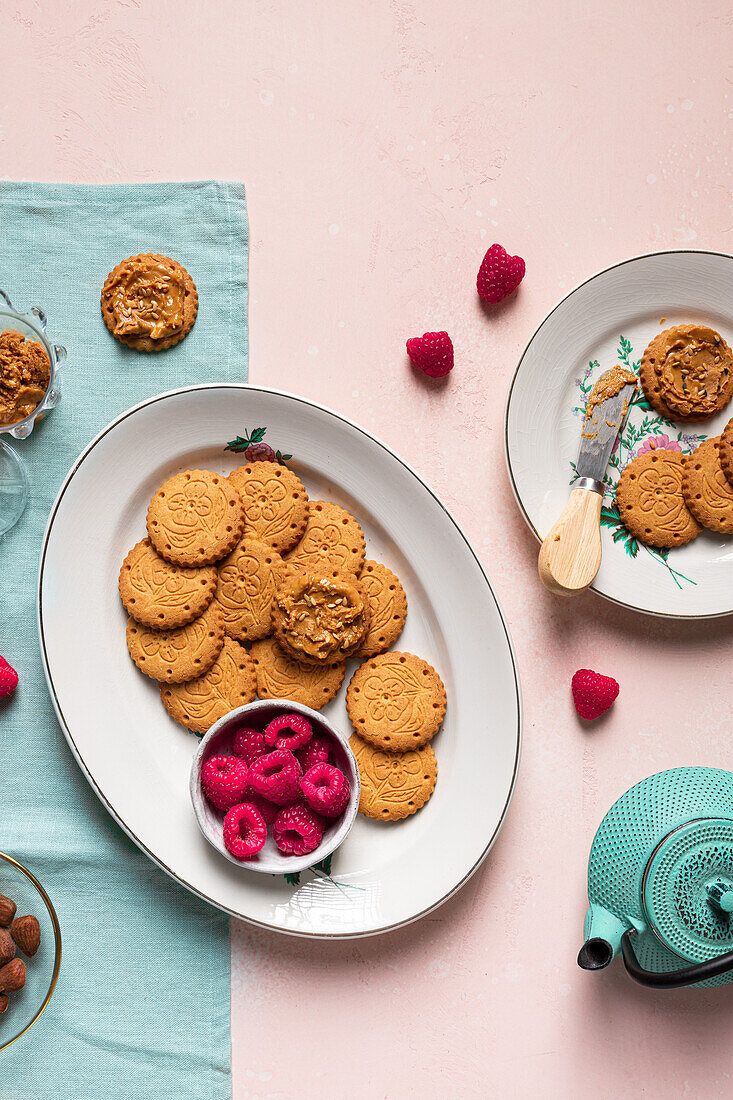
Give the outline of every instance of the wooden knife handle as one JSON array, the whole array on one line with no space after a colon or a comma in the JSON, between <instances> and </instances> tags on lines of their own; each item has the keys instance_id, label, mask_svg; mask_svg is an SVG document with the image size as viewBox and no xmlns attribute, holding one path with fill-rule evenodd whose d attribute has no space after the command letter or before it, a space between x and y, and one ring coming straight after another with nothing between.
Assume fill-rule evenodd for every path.
<instances>
[{"instance_id":1,"label":"wooden knife handle","mask_svg":"<svg viewBox=\"0 0 733 1100\"><path fill-rule=\"evenodd\" d=\"M549 590L562 595L571 595L584 590L591 584L599 569L602 555L600 531L601 494L585 488L575 488L571 493L567 504L562 514L542 543L538 563L539 574L543 583Z\"/></svg>"}]
</instances>

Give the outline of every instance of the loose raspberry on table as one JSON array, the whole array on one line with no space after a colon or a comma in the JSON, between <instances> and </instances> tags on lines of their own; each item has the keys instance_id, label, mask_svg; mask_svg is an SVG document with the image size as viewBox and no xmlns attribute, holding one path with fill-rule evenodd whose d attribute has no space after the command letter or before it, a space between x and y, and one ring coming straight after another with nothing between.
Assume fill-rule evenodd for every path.
<instances>
[{"instance_id":1,"label":"loose raspberry on table","mask_svg":"<svg viewBox=\"0 0 733 1100\"><path fill-rule=\"evenodd\" d=\"M0 698L11 695L15 690L19 681L18 675L14 668L2 657L0 657Z\"/></svg>"},{"instance_id":2,"label":"loose raspberry on table","mask_svg":"<svg viewBox=\"0 0 733 1100\"><path fill-rule=\"evenodd\" d=\"M300 783L302 772L300 765L292 752L285 750L278 750L260 757L249 768L248 779L251 789L269 800L281 806L290 804L300 798Z\"/></svg>"},{"instance_id":3,"label":"loose raspberry on table","mask_svg":"<svg viewBox=\"0 0 733 1100\"><path fill-rule=\"evenodd\" d=\"M260 813L263 819L267 825L272 825L281 807L270 801L251 789L247 791L246 798L247 803L255 807Z\"/></svg>"},{"instance_id":4,"label":"loose raspberry on table","mask_svg":"<svg viewBox=\"0 0 733 1100\"><path fill-rule=\"evenodd\" d=\"M525 275L525 262L520 256L509 256L501 245L493 244L486 253L480 267L477 278L477 290L481 299L491 303L497 303L501 301L518 287Z\"/></svg>"},{"instance_id":5,"label":"loose raspberry on table","mask_svg":"<svg viewBox=\"0 0 733 1100\"><path fill-rule=\"evenodd\" d=\"M264 739L264 734L260 731L249 728L241 728L235 735L233 747L234 755L241 758L248 767L257 759L268 752Z\"/></svg>"},{"instance_id":6,"label":"loose raspberry on table","mask_svg":"<svg viewBox=\"0 0 733 1100\"><path fill-rule=\"evenodd\" d=\"M326 763L319 763L308 769L301 782L301 790L307 804L320 815L329 818L335 818L342 814L348 803L350 795L350 786L347 778L338 768Z\"/></svg>"},{"instance_id":7,"label":"loose raspberry on table","mask_svg":"<svg viewBox=\"0 0 733 1100\"><path fill-rule=\"evenodd\" d=\"M424 333L422 337L416 337L407 340L406 345L408 355L412 363L430 377L441 377L447 374L454 368L454 351L452 342L447 332L443 331Z\"/></svg>"},{"instance_id":8,"label":"loose raspberry on table","mask_svg":"<svg viewBox=\"0 0 733 1100\"><path fill-rule=\"evenodd\" d=\"M204 761L201 770L201 784L208 799L219 809L227 810L236 804L242 802L248 782L248 769L242 760L235 756L218 755L210 757Z\"/></svg>"},{"instance_id":9,"label":"loose raspberry on table","mask_svg":"<svg viewBox=\"0 0 733 1100\"><path fill-rule=\"evenodd\" d=\"M598 717L609 709L619 694L619 683L611 677L601 675L590 669L580 669L573 675L571 687L574 702L577 713L586 720L592 720Z\"/></svg>"},{"instance_id":10,"label":"loose raspberry on table","mask_svg":"<svg viewBox=\"0 0 733 1100\"><path fill-rule=\"evenodd\" d=\"M279 716L269 723L264 732L264 739L267 746L288 750L294 752L307 744L313 736L312 724L302 715L295 713L288 713Z\"/></svg>"},{"instance_id":11,"label":"loose raspberry on table","mask_svg":"<svg viewBox=\"0 0 733 1100\"><path fill-rule=\"evenodd\" d=\"M324 824L322 818L304 803L299 803L281 810L276 817L273 828L273 833L276 845L284 854L300 856L314 851L320 844L323 836Z\"/></svg>"},{"instance_id":12,"label":"loose raspberry on table","mask_svg":"<svg viewBox=\"0 0 733 1100\"><path fill-rule=\"evenodd\" d=\"M317 763L329 763L332 758L332 748L330 739L314 735L307 745L295 752L296 757L301 765L304 774Z\"/></svg>"},{"instance_id":13,"label":"loose raspberry on table","mask_svg":"<svg viewBox=\"0 0 733 1100\"><path fill-rule=\"evenodd\" d=\"M224 819L223 834L225 846L234 857L240 860L249 860L262 849L266 841L267 835L267 827L259 810L253 805L249 803L242 803L230 808Z\"/></svg>"}]
</instances>

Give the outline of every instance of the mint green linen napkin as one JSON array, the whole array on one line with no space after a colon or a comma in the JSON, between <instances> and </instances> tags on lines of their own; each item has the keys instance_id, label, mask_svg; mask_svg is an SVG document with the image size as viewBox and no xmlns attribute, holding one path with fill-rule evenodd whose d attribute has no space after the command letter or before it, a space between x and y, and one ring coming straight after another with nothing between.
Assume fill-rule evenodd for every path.
<instances>
[{"instance_id":1,"label":"mint green linen napkin","mask_svg":"<svg viewBox=\"0 0 733 1100\"><path fill-rule=\"evenodd\" d=\"M31 502L19 523L0 543L0 651L17 669L21 682L14 698L0 705L0 848L26 864L45 885L57 909L63 936L62 972L52 1002L34 1027L0 1056L1 1095L20 1100L117 1100L129 1097L223 1100L231 1095L229 1018L230 976L227 918L174 884L138 850L102 808L71 755L52 709L41 666L35 618L37 568L43 530L55 495L76 456L107 421L150 395L188 383L247 380L247 285L248 227L243 184L210 182L98 186L0 182L0 284L20 312L36 304L47 312L49 336L67 347L60 405L28 440L14 444L27 463L31 482ZM146 356L122 346L106 329L100 313L100 291L106 275L121 260L140 251L172 255L188 269L199 289L199 315L191 333L175 348ZM79 593L79 621L69 624L69 638L84 625L83 594Z\"/></svg>"}]
</instances>

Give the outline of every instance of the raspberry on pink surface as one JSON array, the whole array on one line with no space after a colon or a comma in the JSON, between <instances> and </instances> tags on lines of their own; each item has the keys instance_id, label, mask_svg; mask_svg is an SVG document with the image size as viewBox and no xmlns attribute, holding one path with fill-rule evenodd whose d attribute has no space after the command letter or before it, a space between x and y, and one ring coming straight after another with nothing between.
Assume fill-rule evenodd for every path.
<instances>
[{"instance_id":1,"label":"raspberry on pink surface","mask_svg":"<svg viewBox=\"0 0 733 1100\"><path fill-rule=\"evenodd\" d=\"M2 657L0 657L0 698L11 695L15 690L19 681L18 675L14 668Z\"/></svg>"},{"instance_id":2,"label":"raspberry on pink surface","mask_svg":"<svg viewBox=\"0 0 733 1100\"><path fill-rule=\"evenodd\" d=\"M347 778L338 768L326 763L317 763L307 771L301 782L301 790L307 804L320 815L329 818L335 818L342 814L348 803L350 795L350 786Z\"/></svg>"},{"instance_id":3,"label":"raspberry on pink surface","mask_svg":"<svg viewBox=\"0 0 733 1100\"><path fill-rule=\"evenodd\" d=\"M301 765L304 774L317 763L330 763L332 756L332 748L330 739L314 735L307 745L295 753L296 757Z\"/></svg>"},{"instance_id":4,"label":"raspberry on pink surface","mask_svg":"<svg viewBox=\"0 0 733 1100\"><path fill-rule=\"evenodd\" d=\"M575 708L578 714L586 720L593 720L607 711L612 705L619 693L619 684L614 678L603 675L589 669L579 669L573 676L571 686Z\"/></svg>"},{"instance_id":5,"label":"raspberry on pink surface","mask_svg":"<svg viewBox=\"0 0 733 1100\"><path fill-rule=\"evenodd\" d=\"M520 256L509 256L504 248L498 244L494 244L486 251L477 276L477 290L481 300L492 303L498 303L518 288L525 274L525 262Z\"/></svg>"},{"instance_id":6,"label":"raspberry on pink surface","mask_svg":"<svg viewBox=\"0 0 733 1100\"><path fill-rule=\"evenodd\" d=\"M248 770L243 761L235 756L218 755L210 757L204 761L201 770L201 784L208 799L219 809L226 810L242 801L248 782Z\"/></svg>"},{"instance_id":7,"label":"raspberry on pink surface","mask_svg":"<svg viewBox=\"0 0 733 1100\"><path fill-rule=\"evenodd\" d=\"M252 764L248 774L248 779L251 789L270 801L282 806L290 804L300 798L300 783L302 772L300 765L292 752L285 750L277 750L261 757Z\"/></svg>"},{"instance_id":8,"label":"raspberry on pink surface","mask_svg":"<svg viewBox=\"0 0 733 1100\"><path fill-rule=\"evenodd\" d=\"M247 767L268 751L262 732L251 728L244 728L237 731L234 741L233 750L234 754L242 759Z\"/></svg>"},{"instance_id":9,"label":"raspberry on pink surface","mask_svg":"<svg viewBox=\"0 0 733 1100\"><path fill-rule=\"evenodd\" d=\"M312 724L303 716L296 713L287 713L279 716L269 723L264 732L264 738L267 746L288 750L292 752L305 746L311 739L313 735Z\"/></svg>"},{"instance_id":10,"label":"raspberry on pink surface","mask_svg":"<svg viewBox=\"0 0 733 1100\"><path fill-rule=\"evenodd\" d=\"M408 355L412 363L430 377L441 377L447 374L454 368L454 351L451 339L447 332L442 330L437 332L425 332L422 337L407 339L406 346Z\"/></svg>"},{"instance_id":11,"label":"raspberry on pink surface","mask_svg":"<svg viewBox=\"0 0 733 1100\"><path fill-rule=\"evenodd\" d=\"M240 860L248 860L257 854L264 846L267 836L267 827L260 812L253 804L243 803L231 807L224 818L223 835L225 847L236 858Z\"/></svg>"},{"instance_id":12,"label":"raspberry on pink surface","mask_svg":"<svg viewBox=\"0 0 733 1100\"><path fill-rule=\"evenodd\" d=\"M260 813L266 825L272 825L281 807L270 801L249 788L246 795L247 804L254 806Z\"/></svg>"},{"instance_id":13,"label":"raspberry on pink surface","mask_svg":"<svg viewBox=\"0 0 733 1100\"><path fill-rule=\"evenodd\" d=\"M320 844L323 836L324 824L322 818L303 802L281 809L276 818L272 829L276 845L284 854L300 856L314 851Z\"/></svg>"}]
</instances>

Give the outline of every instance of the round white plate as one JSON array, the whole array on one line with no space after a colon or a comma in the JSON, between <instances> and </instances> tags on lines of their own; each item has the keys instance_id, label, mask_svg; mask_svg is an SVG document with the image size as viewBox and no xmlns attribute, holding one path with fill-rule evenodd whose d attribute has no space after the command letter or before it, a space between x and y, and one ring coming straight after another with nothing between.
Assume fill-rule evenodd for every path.
<instances>
[{"instance_id":1,"label":"round white plate","mask_svg":"<svg viewBox=\"0 0 733 1100\"><path fill-rule=\"evenodd\" d=\"M78 762L104 805L142 850L183 885L232 915L288 933L327 937L360 936L408 923L442 903L466 881L485 857L503 821L516 777L520 742L520 692L508 629L482 566L455 522L414 471L365 431L332 412L296 397L250 386L223 385L193 387L158 396L126 412L101 432L76 461L52 508L41 553L38 605L40 642L48 683L60 722ZM146 505L160 483L177 471L196 466L231 472L243 459L223 449L227 439L264 424L268 443L294 456L291 463L313 498L326 497L346 506L364 525L368 556L386 562L401 578L409 599L408 623L397 646L432 662L445 681L449 703L444 727L434 740L440 775L433 798L414 818L392 825L359 817L345 844L334 854L330 877L305 871L297 886L231 865L210 847L198 830L188 794L188 774L199 740L170 719L160 702L156 685L138 672L126 653L124 613L116 590L120 565L129 548L145 534ZM323 712L344 730L348 729L343 691ZM78 620L81 594L84 598L83 630L69 631Z\"/></svg>"},{"instance_id":2,"label":"round white plate","mask_svg":"<svg viewBox=\"0 0 733 1100\"><path fill-rule=\"evenodd\" d=\"M635 370L648 343L660 330L689 321L712 325L733 347L733 257L726 254L680 250L639 256L605 269L574 289L552 309L531 338L520 359L508 395L505 418L505 452L511 484L526 521L540 541L565 507L577 455L587 393L602 372L619 362ZM624 466L651 442L690 453L701 439L719 434L733 414L732 405L709 421L688 425L668 422L649 409L640 390L608 470L602 523L603 561L592 588L606 598L640 612L679 618L706 618L733 613L733 538L704 531L695 541L668 553L645 547L631 538L616 514L614 487Z\"/></svg>"}]
</instances>

